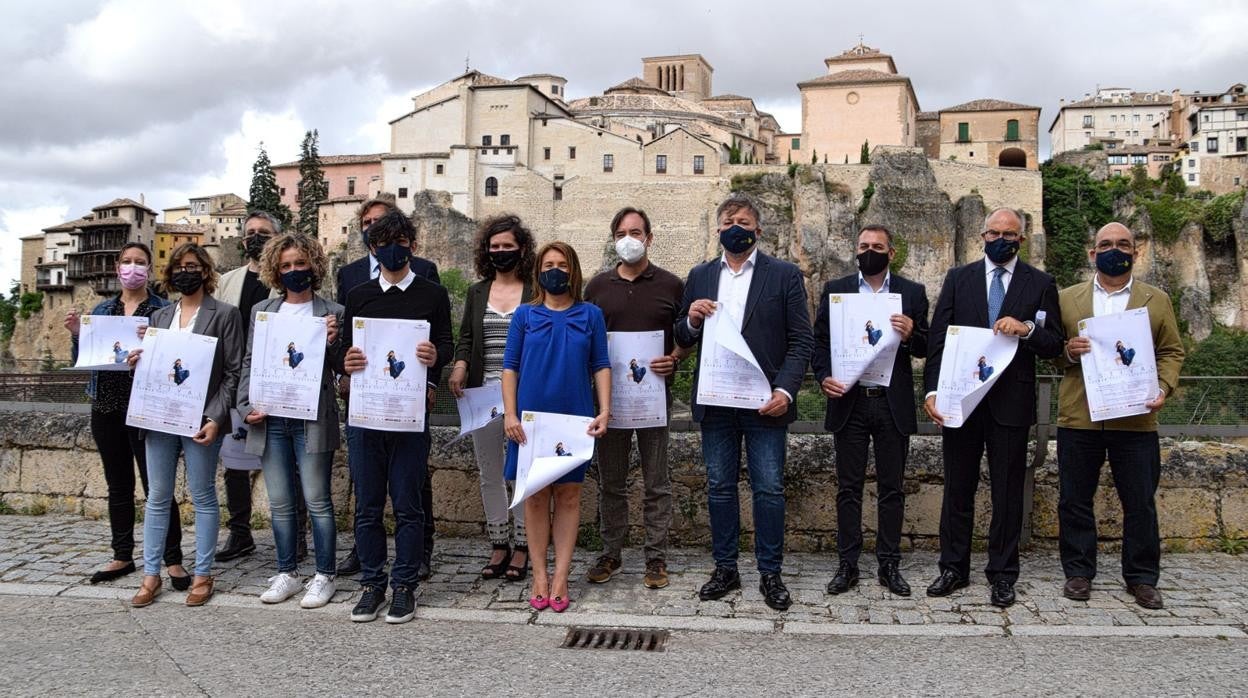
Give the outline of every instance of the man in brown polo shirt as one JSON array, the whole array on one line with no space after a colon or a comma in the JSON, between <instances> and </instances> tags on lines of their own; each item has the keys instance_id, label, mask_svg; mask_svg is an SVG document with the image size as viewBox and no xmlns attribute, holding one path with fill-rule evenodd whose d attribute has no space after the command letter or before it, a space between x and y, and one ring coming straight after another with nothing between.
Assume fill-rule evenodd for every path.
<instances>
[{"instance_id":1,"label":"man in brown polo shirt","mask_svg":"<svg viewBox=\"0 0 1248 698\"><path fill-rule=\"evenodd\" d=\"M628 524L627 481L633 434L636 433L644 483L643 521L646 533L645 540L646 570L642 583L648 588L664 588L668 583L665 555L672 513L668 450L668 426L632 429L609 428L598 448L599 504L603 553L586 576L591 583L605 583L620 569L622 549L627 536ZM616 213L611 224L611 232L621 261L615 268L596 275L586 287L585 299L601 308L609 332L638 332L664 330L664 355L651 360L647 368L656 375L667 379L667 404L671 402L670 379L686 350L674 346L672 332L683 298L683 282L676 276L652 263L647 256L653 240L650 222L644 211L627 206Z\"/></svg>"}]
</instances>

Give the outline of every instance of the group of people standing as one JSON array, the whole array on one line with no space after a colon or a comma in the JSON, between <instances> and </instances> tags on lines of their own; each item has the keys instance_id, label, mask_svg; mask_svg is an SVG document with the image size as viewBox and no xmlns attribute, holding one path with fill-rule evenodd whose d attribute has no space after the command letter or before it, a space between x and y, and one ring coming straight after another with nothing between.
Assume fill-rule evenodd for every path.
<instances>
[{"instance_id":1,"label":"group of people standing","mask_svg":"<svg viewBox=\"0 0 1248 698\"><path fill-rule=\"evenodd\" d=\"M917 431L912 359L924 359L925 413L943 427L935 397L945 336L951 325L982 327L1019 338L1018 353L961 428L942 427L945 484L940 525L940 572L926 594L941 597L968 585L975 496L986 451L992 506L987 568L991 604L1014 604L1029 427L1036 422L1036 359L1053 359L1063 368L1058 429L1061 543L1067 597L1087 600L1096 571L1096 532L1092 503L1106 456L1124 509L1123 576L1137 603L1159 608L1160 549L1155 502L1160 466L1156 413L1175 388L1184 353L1171 305L1163 292L1131 277L1135 240L1127 227L1113 223L1098 231L1088 253L1096 276L1059 293L1052 277L1018 258L1027 223L1011 208L992 211L983 226L985 258L948 271L931 319L924 287L889 270L896 253L894 234L882 225L865 225L857 236L857 273L826 283L812 328L803 276L797 266L760 251L765 234L759 206L735 194L715 210L722 255L691 270L684 281L649 258L656 239L646 212L626 206L609 223L619 263L586 282L575 249L559 240L541 245L518 217L500 214L481 223L475 242L474 267L480 280L467 291L457 339L452 338L451 302L433 263L413 255L417 229L388 199L367 200L357 215L369 254L337 272L337 301L318 295L330 268L316 239L286 232L268 213L252 213L243 227L248 264L219 279L205 250L191 242L177 247L161 272L161 287L181 295L172 305L149 290L152 254L142 243L128 243L116 266L123 292L97 306L91 314L148 316L152 326L218 337L201 431L193 437L178 437L124 425L131 377L122 371L92 374L92 427L108 482L114 560L91 579L94 583L133 573L135 471L148 495L144 520L143 580L132 604L145 607L160 594L162 562L175 589L189 589L187 605L203 605L211 596L219 514L215 481L221 442L237 438L261 467L270 501L278 568L260 601L278 603L304 590L301 606L322 607L334 594L336 576L361 574L362 590L350 618L405 622L415 614L415 590L430 571L434 531L429 432L391 432L347 425L346 438L354 505L355 548L337 565L329 467L340 440L338 396L350 401L348 376L384 360L352 345L353 318L426 320L431 338L415 347L415 359L428 368L427 404L431 408L443 367L450 365L449 392L500 384L504 418L472 434L491 553L480 576L521 583L532 572L531 607L566 611L586 464L509 508L508 481L515 481L523 410L587 417L595 448L603 552L585 574L590 583L606 583L621 569L628 528L627 484L635 437L644 486L645 588L668 586L666 554L672 509L667 427L610 428L611 378L607 332L663 331L665 353L636 368L664 378L670 408L672 378L683 359L703 344L706 320L716 314L740 333L773 391L758 410L699 404L695 369L692 414L700 426L714 569L698 593L702 600L719 599L742 586L738 567L742 451L752 494L755 557L763 601L779 611L792 603L782 576L785 522L784 472L788 427L797 417L796 397L809 367L827 401L825 428L835 436L839 560L826 591L841 594L859 583L863 491L872 444L878 488L877 578L893 595L911 595L900 566L908 438ZM1148 307L1161 389L1148 414L1094 423L1089 416L1079 359L1091 346L1076 330L1078 319ZM258 311L326 318L327 343L318 415L309 421L268 415L254 409L249 401L250 329ZM901 342L888 386L845 385L831 376L828 296L848 293L892 293L901 295L902 311L888 320ZM251 476L244 470L225 471L231 533L220 557L250 554ZM172 488L180 452L197 518L194 578L182 566L180 519ZM316 572L305 584L297 566L307 553L305 522L311 523ZM388 498L394 513L394 558L387 574L387 538L382 516ZM76 336L80 319L71 311L65 325ZM143 357L136 349L127 358L133 368Z\"/></svg>"}]
</instances>

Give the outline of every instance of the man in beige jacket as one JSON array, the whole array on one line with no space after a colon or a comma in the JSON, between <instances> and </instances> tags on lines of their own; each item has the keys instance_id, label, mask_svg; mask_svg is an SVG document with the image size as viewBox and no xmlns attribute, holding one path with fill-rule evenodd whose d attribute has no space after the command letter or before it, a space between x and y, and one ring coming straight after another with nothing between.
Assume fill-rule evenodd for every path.
<instances>
[{"instance_id":1,"label":"man in beige jacket","mask_svg":"<svg viewBox=\"0 0 1248 698\"><path fill-rule=\"evenodd\" d=\"M1156 416L1175 389L1185 354L1170 299L1163 291L1133 278L1132 268L1136 253L1134 233L1121 223L1110 223L1098 230L1088 255L1097 270L1092 280L1063 289L1058 298L1068 340L1063 356L1056 361L1065 369L1060 386L1057 445L1060 485L1058 510L1060 554L1066 578L1062 594L1073 600L1088 600L1096 570L1097 534L1093 502L1106 456L1123 511L1122 573L1127 588L1141 607L1159 609L1164 603L1156 587L1160 570L1160 543L1155 497L1160 475L1160 455ZM1100 421L1091 421L1080 357L1092 350L1089 338L1079 336L1078 325L1081 320L1138 308L1148 309L1160 390L1145 414Z\"/></svg>"}]
</instances>

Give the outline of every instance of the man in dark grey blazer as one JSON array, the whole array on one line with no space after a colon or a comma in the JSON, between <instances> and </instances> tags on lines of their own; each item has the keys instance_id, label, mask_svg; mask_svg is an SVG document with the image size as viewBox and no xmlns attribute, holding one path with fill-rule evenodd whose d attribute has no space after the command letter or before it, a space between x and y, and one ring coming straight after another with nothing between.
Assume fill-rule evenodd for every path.
<instances>
[{"instance_id":1,"label":"man in dark grey blazer","mask_svg":"<svg viewBox=\"0 0 1248 698\"><path fill-rule=\"evenodd\" d=\"M698 595L704 600L718 599L741 587L737 564L740 525L738 492L741 446L744 439L753 498L756 558L764 601L775 610L787 610L792 600L781 578L785 519L783 477L788 426L797 416L795 398L803 380L813 345L803 275L795 265L761 253L756 246L762 232L759 208L745 196L733 195L716 210L723 256L693 268L686 281L682 305L674 328L675 342L682 347L702 346L704 320L717 312L725 314L719 321L732 323L741 334L773 390L770 398L758 410L700 405L696 398L700 370L694 375L693 416L701 425L703 456L707 467L708 503L715 571Z\"/></svg>"},{"instance_id":2,"label":"man in dark grey blazer","mask_svg":"<svg viewBox=\"0 0 1248 698\"><path fill-rule=\"evenodd\" d=\"M986 450L991 488L992 518L989 531L987 575L990 586L990 603L1003 608L1015 603L1014 585L1018 577L1024 482L1029 428L1036 422L1036 359L1054 359L1063 352L1064 337L1054 277L1018 259L1018 250L1025 239L1023 215L1012 209L999 208L988 215L983 231L985 258L948 271L933 315L925 374L926 394L924 408L931 419L943 427L943 417L936 408L936 394L947 330L953 325L987 328L1020 338L1016 355L974 411L959 428L941 428L945 475L940 528L940 575L927 589L928 596L945 596L968 585L976 490L980 479L980 462Z\"/></svg>"},{"instance_id":3,"label":"man in dark grey blazer","mask_svg":"<svg viewBox=\"0 0 1248 698\"><path fill-rule=\"evenodd\" d=\"M899 571L901 531L904 511L903 479L910 435L917 431L911 356L925 356L927 351L929 305L923 285L891 273L889 267L896 254L892 233L883 226L867 225L859 233L857 249L858 273L825 283L820 299L820 308L814 324L815 348L811 362L815 377L828 400L824 427L835 434L836 469L838 482L837 505L838 569L826 588L829 594L845 593L859 582L858 560L862 546L862 498L868 458L868 445L874 443L878 496L878 520L876 542L877 580L894 594L909 597L911 589ZM901 338L888 386L846 385L832 377L829 297L833 294L858 294L895 293L901 295L901 313L892 315L888 321Z\"/></svg>"}]
</instances>

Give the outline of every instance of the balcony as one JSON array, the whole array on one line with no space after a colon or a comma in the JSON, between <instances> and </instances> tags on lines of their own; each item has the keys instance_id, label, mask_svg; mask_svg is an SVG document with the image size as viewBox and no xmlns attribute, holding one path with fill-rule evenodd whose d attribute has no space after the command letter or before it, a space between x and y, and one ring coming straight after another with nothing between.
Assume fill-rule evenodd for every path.
<instances>
[{"instance_id":1,"label":"balcony","mask_svg":"<svg viewBox=\"0 0 1248 698\"><path fill-rule=\"evenodd\" d=\"M35 285L37 291L72 291L72 285L66 277L64 264L56 264L52 265L40 265L36 267L36 274Z\"/></svg>"},{"instance_id":2,"label":"balcony","mask_svg":"<svg viewBox=\"0 0 1248 698\"><path fill-rule=\"evenodd\" d=\"M92 289L99 295L106 296L110 296L121 292L122 288L116 275L93 277L89 282Z\"/></svg>"}]
</instances>

